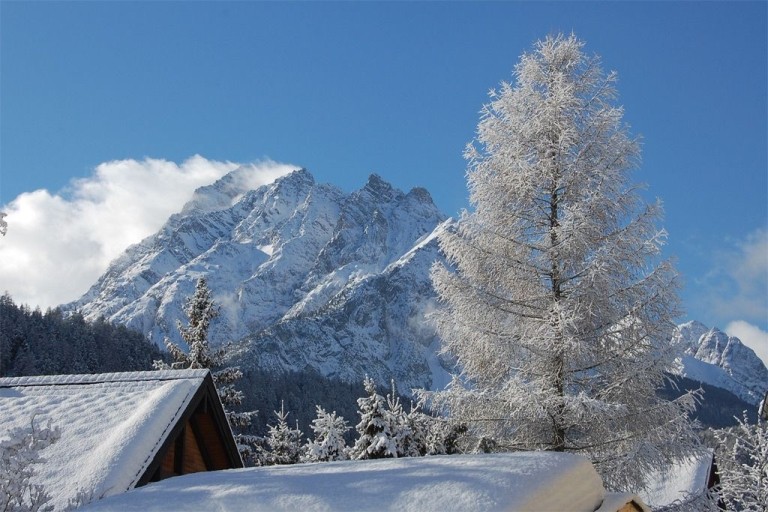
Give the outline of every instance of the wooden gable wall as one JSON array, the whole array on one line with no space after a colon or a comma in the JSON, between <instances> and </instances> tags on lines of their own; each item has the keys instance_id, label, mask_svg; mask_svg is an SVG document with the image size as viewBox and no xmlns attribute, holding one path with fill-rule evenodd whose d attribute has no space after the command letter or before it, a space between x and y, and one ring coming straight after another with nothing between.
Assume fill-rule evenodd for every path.
<instances>
[{"instance_id":1,"label":"wooden gable wall","mask_svg":"<svg viewBox=\"0 0 768 512\"><path fill-rule=\"evenodd\" d=\"M208 375L166 440L145 473L139 480L137 487L167 478L197 472L244 467L210 375Z\"/></svg>"}]
</instances>

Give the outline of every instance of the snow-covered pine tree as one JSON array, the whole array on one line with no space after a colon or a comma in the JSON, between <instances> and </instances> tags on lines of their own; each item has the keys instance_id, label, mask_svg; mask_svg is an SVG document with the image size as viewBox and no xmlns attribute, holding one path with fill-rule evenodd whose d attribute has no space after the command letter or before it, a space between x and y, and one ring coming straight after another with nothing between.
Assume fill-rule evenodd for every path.
<instances>
[{"instance_id":1,"label":"snow-covered pine tree","mask_svg":"<svg viewBox=\"0 0 768 512\"><path fill-rule=\"evenodd\" d=\"M185 310L189 324L185 326L179 321L177 325L182 338L188 347L188 352L169 340L165 339L165 344L174 361L170 366L163 361L154 361L154 369L210 369L212 377L230 425L234 429L241 429L249 426L257 411L235 412L232 408L242 404L244 394L234 387L234 383L244 375L238 367L222 367L226 353L226 349L211 350L208 339L208 332L211 321L218 316L218 308L214 302L204 277L200 277L197 282L194 295L187 300ZM246 458L251 452L254 439L250 436L239 434L236 437L241 454Z\"/></svg>"},{"instance_id":2,"label":"snow-covered pine tree","mask_svg":"<svg viewBox=\"0 0 768 512\"><path fill-rule=\"evenodd\" d=\"M316 409L317 415L310 426L314 433L314 439L305 444L303 450L303 460L307 462L325 462L339 460L346 460L348 456L348 449L344 436L350 428L344 418L336 415L336 411L329 413L317 404Z\"/></svg>"},{"instance_id":3,"label":"snow-covered pine tree","mask_svg":"<svg viewBox=\"0 0 768 512\"><path fill-rule=\"evenodd\" d=\"M369 396L358 399L358 410L361 420L356 426L359 436L351 450L350 459L372 459L394 457L398 457L398 448L392 427L392 421L390 412L387 407L387 400L377 392L375 382L367 375L364 380L364 388Z\"/></svg>"},{"instance_id":4,"label":"snow-covered pine tree","mask_svg":"<svg viewBox=\"0 0 768 512\"><path fill-rule=\"evenodd\" d=\"M302 432L297 428L293 429L288 426L287 419L289 413L284 411L284 404L281 400L281 407L280 411L273 411L277 419L277 424L269 426L269 432L265 439L268 447L268 452L266 455L266 464L272 465L295 464L299 462L301 457L301 442Z\"/></svg>"},{"instance_id":5,"label":"snow-covered pine tree","mask_svg":"<svg viewBox=\"0 0 768 512\"><path fill-rule=\"evenodd\" d=\"M395 382L391 379L391 392L386 398L392 436L396 444L398 457L414 457L427 455L427 439L432 419L420 412L420 407L412 404L410 411L406 413L397 393Z\"/></svg>"},{"instance_id":6,"label":"snow-covered pine tree","mask_svg":"<svg viewBox=\"0 0 768 512\"><path fill-rule=\"evenodd\" d=\"M455 420L466 421L476 436L494 439L500 449L572 451L590 456L609 489L633 490L643 486L645 474L691 452L695 438L686 416L695 399L689 395L673 403L655 396L673 362L674 349L668 341L678 312L677 276L670 262L661 260L660 250L667 233L654 227L661 214L660 203L646 205L629 179L630 170L639 162L639 147L622 121L623 109L614 104L616 75L602 72L599 57L586 55L581 41L574 36L555 35L538 42L515 66L515 84L503 82L482 110L476 140L466 147L468 185L473 212L463 212L455 230L445 231L439 240L450 266L437 263L432 270L433 283L443 307L434 315L445 350L456 358L460 371L447 390L434 394L432 405L446 409Z\"/></svg>"},{"instance_id":7,"label":"snow-covered pine tree","mask_svg":"<svg viewBox=\"0 0 768 512\"><path fill-rule=\"evenodd\" d=\"M47 489L40 485L32 483L31 479L34 474L34 464L38 464L44 461L39 452L48 446L56 442L60 437L60 431L58 427L52 427L50 422L45 426L35 426L33 416L29 427L17 429L7 432L8 436L0 442L0 512L32 512L53 510L52 506L48 503L51 498Z\"/></svg>"}]
</instances>

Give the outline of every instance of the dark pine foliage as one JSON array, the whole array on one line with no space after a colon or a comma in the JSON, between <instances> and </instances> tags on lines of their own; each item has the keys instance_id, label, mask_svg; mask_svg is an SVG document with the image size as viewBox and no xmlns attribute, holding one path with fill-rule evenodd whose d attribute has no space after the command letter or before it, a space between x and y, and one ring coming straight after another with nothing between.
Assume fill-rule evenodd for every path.
<instances>
[{"instance_id":1,"label":"dark pine foliage","mask_svg":"<svg viewBox=\"0 0 768 512\"><path fill-rule=\"evenodd\" d=\"M17 306L6 292L0 299L0 376L12 376L118 372L125 371L151 370L153 359L162 359L164 354L141 334L119 325L114 325L102 319L89 323L78 313L65 317L59 309L50 309L43 313L38 309L32 310L27 306Z\"/></svg>"}]
</instances>

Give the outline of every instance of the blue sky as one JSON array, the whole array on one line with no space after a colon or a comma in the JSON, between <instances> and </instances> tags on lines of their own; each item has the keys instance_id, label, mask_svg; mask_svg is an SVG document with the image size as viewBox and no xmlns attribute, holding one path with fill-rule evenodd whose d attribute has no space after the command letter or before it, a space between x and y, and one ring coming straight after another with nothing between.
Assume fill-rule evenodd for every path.
<instances>
[{"instance_id":1,"label":"blue sky","mask_svg":"<svg viewBox=\"0 0 768 512\"><path fill-rule=\"evenodd\" d=\"M1 2L0 7L0 206L8 212L9 232L0 249L23 248L20 234L36 204L39 216L68 215L67 205L87 194L88 184L120 171L104 163L134 159L152 173L146 158L166 160L184 170L187 159L197 154L212 162L276 161L307 167L317 179L353 191L374 171L401 189L424 185L449 216L468 206L462 149L472 138L488 90L509 79L520 54L549 33L573 31L603 58L604 68L619 72L619 99L632 132L643 137L643 164L634 177L649 184L648 196L664 200L670 242L666 253L676 257L686 285L681 294L687 317L724 328L735 320L768 331L768 195L766 2L364 2ZM81 295L87 283L54 298L0 282L17 299L45 306ZM51 288L51 276L22 264L13 273ZM25 250L56 253L49 274L69 265L68 253L38 245ZM131 231L130 226L119 224L115 231Z\"/></svg>"}]
</instances>

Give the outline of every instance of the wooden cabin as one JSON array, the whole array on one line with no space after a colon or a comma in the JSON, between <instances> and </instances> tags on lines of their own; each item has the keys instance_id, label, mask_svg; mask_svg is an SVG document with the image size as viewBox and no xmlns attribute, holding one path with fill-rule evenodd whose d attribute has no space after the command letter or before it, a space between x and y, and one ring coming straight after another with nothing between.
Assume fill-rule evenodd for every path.
<instances>
[{"instance_id":1,"label":"wooden cabin","mask_svg":"<svg viewBox=\"0 0 768 512\"><path fill-rule=\"evenodd\" d=\"M45 462L36 465L32 484L41 484L52 497L56 509L62 508L79 493L95 500L166 478L190 473L243 467L242 462L209 370L169 370L88 375L72 375L0 378L0 439L8 436L15 429L49 424L60 429L60 439L40 452Z\"/></svg>"}]
</instances>

